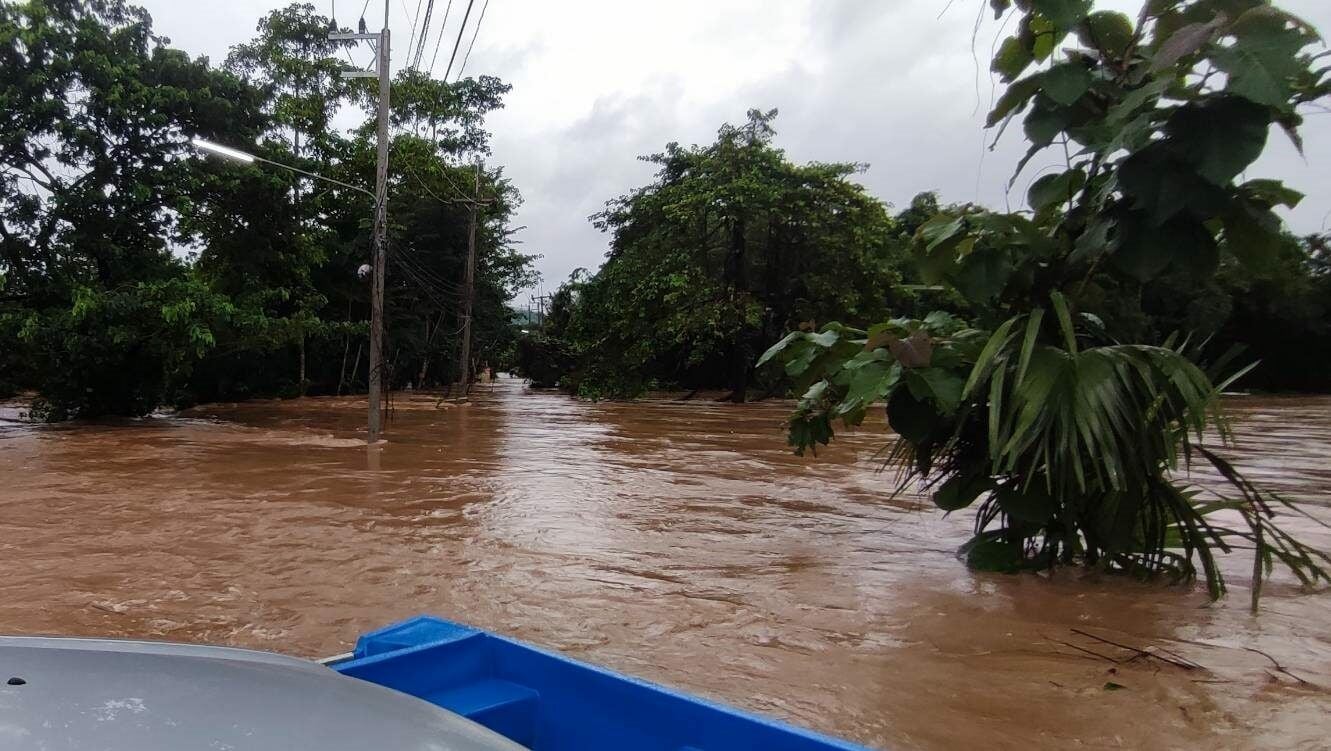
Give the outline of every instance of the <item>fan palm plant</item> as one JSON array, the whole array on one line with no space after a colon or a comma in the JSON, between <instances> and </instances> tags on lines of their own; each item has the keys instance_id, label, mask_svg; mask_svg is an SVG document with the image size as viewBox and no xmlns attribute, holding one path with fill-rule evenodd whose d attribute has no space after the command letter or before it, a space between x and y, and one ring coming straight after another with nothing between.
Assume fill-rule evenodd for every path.
<instances>
[{"instance_id":1,"label":"fan palm plant","mask_svg":"<svg viewBox=\"0 0 1331 751\"><path fill-rule=\"evenodd\" d=\"M1158 346L1100 341L1098 321L1086 316L1080 332L1062 294L1053 293L1049 305L1007 319L991 333L970 328L953 316L937 313L922 321L898 319L865 332L831 323L819 333L793 332L767 352L759 364L780 358L789 375L808 385L790 421L790 442L800 454L832 440L834 419L858 425L872 402L886 402L889 423L897 433L886 462L899 469L899 489L918 486L930 492L935 504L948 513L976 506L975 534L960 551L975 569L1007 571L1075 563L1141 576L1190 581L1202 574L1213 599L1224 595L1226 583L1215 556L1239 546L1256 550L1252 605L1256 609L1263 574L1280 561L1306 585L1328 580L1331 558L1293 538L1276 524L1276 507L1304 513L1286 499L1258 489L1206 444L1210 439L1225 443L1232 437L1218 397L1249 365L1218 383L1194 359L1198 349L1171 342ZM1235 497L1214 496L1188 484L1182 474L1195 456L1213 465L1234 489ZM1215 515L1227 510L1243 522L1227 527Z\"/></svg>"},{"instance_id":2,"label":"fan palm plant","mask_svg":"<svg viewBox=\"0 0 1331 751\"><path fill-rule=\"evenodd\" d=\"M1094 316L1075 313L1080 299L1131 289L1169 270L1204 277L1214 272L1222 253L1259 267L1282 242L1277 207L1297 205L1302 196L1275 180L1234 181L1263 153L1271 126L1279 125L1301 149L1299 108L1331 94L1331 69L1318 63L1316 30L1264 0L1150 0L1135 21L1118 12L1093 10L1092 0L989 0L997 15L1017 13L1016 32L1000 46L991 68L1008 86L986 121L1001 132L1020 115L1030 147L1016 171L1050 147L1060 147L1064 167L1031 181L1027 212L995 213L972 206L942 212L919 227L914 244L922 281L958 292L982 326L976 329L942 311L920 320L893 320L862 331L834 324L788 335L759 361L780 360L802 398L790 421L790 442L800 452L832 439L834 419L856 425L874 403L885 402L890 425L899 436L890 455L903 469L903 482L919 480L947 512L978 504L974 537L963 549L972 566L1003 570L1075 562L1142 575L1192 579L1202 572L1213 598L1225 591L1215 554L1241 545L1255 550L1253 606L1260 594L1261 574L1281 562L1307 585L1327 578L1328 556L1298 542L1274 524L1276 506L1294 506L1257 488L1203 443L1209 434L1229 438L1218 395L1241 371L1217 383L1223 362L1203 370L1190 344L1117 343ZM1213 465L1236 491L1236 498L1211 497L1182 481L1179 471L1197 456ZM1243 521L1226 526L1220 512Z\"/></svg>"}]
</instances>

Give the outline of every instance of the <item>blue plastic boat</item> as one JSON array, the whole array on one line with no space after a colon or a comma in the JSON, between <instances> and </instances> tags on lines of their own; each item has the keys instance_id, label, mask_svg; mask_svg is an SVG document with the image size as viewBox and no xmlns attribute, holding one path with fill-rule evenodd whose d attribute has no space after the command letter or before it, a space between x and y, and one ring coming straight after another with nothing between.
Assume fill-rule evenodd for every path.
<instances>
[{"instance_id":1,"label":"blue plastic boat","mask_svg":"<svg viewBox=\"0 0 1331 751\"><path fill-rule=\"evenodd\" d=\"M355 652L319 663L277 654L213 646L122 640L0 636L0 749L43 749L47 751L171 751L212 748L252 751L552 751L840 751L859 747L658 687L493 634L434 618L418 617L360 637Z\"/></svg>"},{"instance_id":2,"label":"blue plastic boat","mask_svg":"<svg viewBox=\"0 0 1331 751\"><path fill-rule=\"evenodd\" d=\"M505 637L434 617L420 616L359 637L352 659L332 665L336 671L415 696L465 717L535 751L593 751L630 749L639 751L862 751L863 747L693 697L591 665Z\"/></svg>"}]
</instances>

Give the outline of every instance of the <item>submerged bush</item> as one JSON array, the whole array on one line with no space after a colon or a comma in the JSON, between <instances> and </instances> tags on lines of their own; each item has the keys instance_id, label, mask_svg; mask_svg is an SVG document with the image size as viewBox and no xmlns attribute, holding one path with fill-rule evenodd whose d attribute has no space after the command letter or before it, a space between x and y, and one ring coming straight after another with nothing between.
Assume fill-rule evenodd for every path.
<instances>
[{"instance_id":1,"label":"submerged bush","mask_svg":"<svg viewBox=\"0 0 1331 751\"><path fill-rule=\"evenodd\" d=\"M1126 343L1098 317L1081 312L1170 273L1202 281L1214 276L1223 254L1256 271L1276 263L1285 240L1275 207L1296 205L1303 196L1273 179L1235 180L1262 154L1272 124L1299 141L1300 107L1331 94L1331 68L1317 66L1312 47L1320 38L1307 24L1260 0L1150 1L1135 20L1079 2L990 0L997 14L1019 13L1018 31L1002 44L992 68L1009 85L988 118L988 126L1004 128L1020 115L1030 147L1018 170L1047 148L1057 147L1064 164L1030 183L1027 212L999 214L968 205L945 210L918 226L913 248L924 282L960 293L974 313L973 325L940 312L918 320L897 319L861 331L833 325L787 336L759 360L779 359L804 393L790 423L790 440L798 452L831 440L835 418L856 425L871 405L885 402L890 424L900 437L891 454L904 465L904 480L921 480L944 511L976 506L975 537L962 549L970 565L995 571L1078 562L1118 571L1190 579L1202 572L1214 598L1225 590L1214 556L1241 542L1256 549L1253 608L1260 593L1261 572L1280 561L1308 585L1327 578L1328 557L1299 543L1272 523L1282 498L1260 491L1201 442L1209 428L1228 435L1217 397L1230 380L1215 381L1232 353L1205 370L1195 362L1197 347ZM1173 474L1196 455L1216 466L1237 496L1207 501ZM1233 529L1213 520L1221 509L1236 512L1245 523Z\"/></svg>"}]
</instances>

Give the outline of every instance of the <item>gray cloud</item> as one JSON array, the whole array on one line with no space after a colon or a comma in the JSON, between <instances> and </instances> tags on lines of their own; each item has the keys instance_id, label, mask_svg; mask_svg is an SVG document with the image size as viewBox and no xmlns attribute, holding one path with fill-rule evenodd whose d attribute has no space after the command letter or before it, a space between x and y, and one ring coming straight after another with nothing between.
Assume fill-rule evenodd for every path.
<instances>
[{"instance_id":1,"label":"gray cloud","mask_svg":"<svg viewBox=\"0 0 1331 751\"><path fill-rule=\"evenodd\" d=\"M795 160L867 162L871 167L858 177L876 196L900 206L921 190L938 189L946 199L1005 206L1007 179L1024 149L1019 129L1012 129L992 153L985 148L994 135L981 128L995 89L986 67L999 30L983 0L960 2L878 2L874 0L677 0L667 3L584 0L575 4L519 0L492 0L466 71L497 75L515 86L504 109L491 117L495 162L503 165L526 199L518 218L526 251L544 254L538 265L549 289L579 266L595 268L603 258L607 239L586 220L608 200L648 181L654 169L636 156L659 151L667 142L708 143L721 123L742 121L747 108L780 108L777 143ZM144 0L160 29L182 48L221 61L230 45L250 39L259 15L282 4L279 0L198 3L191 0ZM1305 127L1306 160L1277 132L1267 153L1249 175L1280 177L1309 196L1288 218L1294 230L1312 232L1325 224L1331 207L1331 118L1313 113ZM1281 5L1323 29L1331 30L1331 4L1323 0L1282 0ZM1034 162L1011 191L1012 206L1021 205L1027 182L1056 157ZM455 7L436 73L441 73L461 16ZM395 40L406 40L409 17L393 2ZM1135 12L1140 0L1101 0L1096 6ZM342 0L338 19L349 24L360 5ZM405 42L397 41L398 60L405 56ZM381 6L368 20L373 29Z\"/></svg>"}]
</instances>

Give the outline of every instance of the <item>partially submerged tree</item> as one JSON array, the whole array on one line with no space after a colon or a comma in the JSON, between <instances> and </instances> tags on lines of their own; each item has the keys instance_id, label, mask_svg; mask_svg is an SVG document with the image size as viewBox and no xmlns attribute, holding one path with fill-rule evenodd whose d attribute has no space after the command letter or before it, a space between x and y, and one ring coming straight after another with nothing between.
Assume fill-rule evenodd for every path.
<instances>
[{"instance_id":1,"label":"partially submerged tree","mask_svg":"<svg viewBox=\"0 0 1331 751\"><path fill-rule=\"evenodd\" d=\"M800 453L832 439L834 419L857 425L872 404L885 403L905 481L920 480L945 512L977 505L975 536L962 550L976 568L1003 570L1079 562L1112 570L1190 580L1201 571L1214 598L1226 586L1214 555L1239 543L1256 549L1252 607L1260 594L1261 571L1279 560L1307 585L1326 578L1327 555L1304 546L1274 525L1275 510L1291 504L1254 486L1202 443L1210 428L1227 438L1219 391L1245 371L1229 372L1230 352L1206 364L1191 341L1170 340L1159 346L1123 342L1080 303L1142 284L1175 270L1203 277L1215 273L1222 249L1256 268L1277 255L1283 240L1274 207L1297 203L1301 195L1272 179L1237 180L1263 150L1272 124L1299 144L1300 106L1331 93L1331 80L1310 48L1319 38L1308 25L1260 0L1151 0L1135 21L1117 12L1091 12L1091 0L992 1L997 13L1019 12L1019 30L998 52L993 68L1010 84L987 121L1001 130L1020 115L1031 147L1021 166L1046 148L1060 147L1067 156L1064 168L1032 182L1027 213L1002 214L971 207L938 214L915 233L916 254L926 280L959 290L976 312L969 323L943 313L886 322L860 331L833 323L818 333L795 332L770 349L761 360L779 359L806 390L790 423L790 441ZM1236 498L1208 498L1174 476L1195 455L1215 465L1237 492ZM1223 510L1233 514L1233 528L1214 515ZM1036 62L1048 65L1022 76Z\"/></svg>"},{"instance_id":2,"label":"partially submerged tree","mask_svg":"<svg viewBox=\"0 0 1331 751\"><path fill-rule=\"evenodd\" d=\"M0 5L0 235L7 298L0 307L11 341L43 388L37 411L53 417L146 411L161 401L163 384L178 377L194 358L179 356L209 347L212 340L208 311L225 316L227 305L191 279L171 250L180 230L178 211L196 186L195 165L180 156L192 133L254 134L258 124L258 92L235 78L166 45L152 34L147 13L118 1L85 3L68 0Z\"/></svg>"},{"instance_id":3,"label":"partially submerged tree","mask_svg":"<svg viewBox=\"0 0 1331 751\"><path fill-rule=\"evenodd\" d=\"M223 70L172 48L152 33L149 15L123 1L31 0L0 4L0 308L0 392L36 388L38 413L49 418L147 413L161 404L301 393L307 387L328 393L361 386L366 369L355 352L364 340L369 291L355 270L369 258L370 200L357 192L313 182L269 165L202 158L188 145L196 135L356 185L374 185L373 121L350 135L331 128L331 118L347 101L369 102L369 86L354 91L340 79L336 45L326 40L331 21L298 3L263 17L255 41L235 47ZM448 84L408 71L395 82L392 202L394 263L416 265L417 275L393 269L397 298L390 296L387 351L399 387L428 374L426 364L456 352L457 299L440 300L439 287L460 286L468 216L449 184L472 175L459 161L486 150L485 114L499 106L508 86L488 76ZM481 180L488 203L480 224L476 350L481 360L509 350L512 336L503 302L531 278L530 257L515 252L508 223L518 194L493 168Z\"/></svg>"},{"instance_id":4,"label":"partially submerged tree","mask_svg":"<svg viewBox=\"0 0 1331 751\"><path fill-rule=\"evenodd\" d=\"M793 164L772 144L774 112L751 111L745 126L723 126L713 145L687 148L671 143L664 152L643 158L659 167L655 182L610 202L593 220L613 238L605 266L583 284L566 332L578 364L567 380L586 395L633 396L654 383L729 388L735 401L744 401L757 348L788 327L804 321L840 318L867 321L884 314L905 253L892 242L892 223L883 204L850 179L861 167L853 164Z\"/></svg>"}]
</instances>

